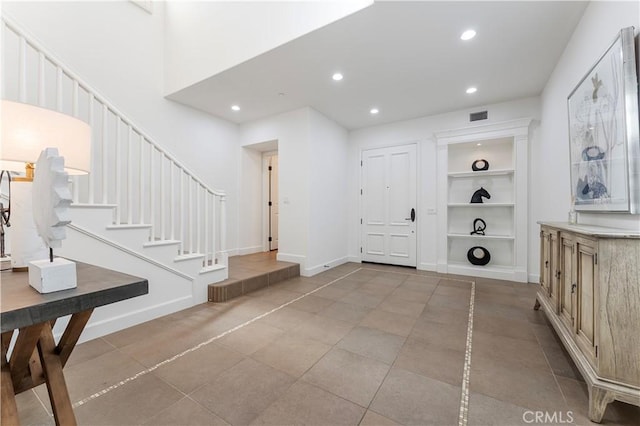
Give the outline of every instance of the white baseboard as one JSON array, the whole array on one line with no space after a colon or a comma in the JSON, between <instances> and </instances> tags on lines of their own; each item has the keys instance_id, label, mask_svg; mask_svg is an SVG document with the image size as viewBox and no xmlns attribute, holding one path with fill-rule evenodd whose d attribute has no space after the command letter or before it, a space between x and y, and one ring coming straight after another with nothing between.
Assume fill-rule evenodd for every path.
<instances>
[{"instance_id":1,"label":"white baseboard","mask_svg":"<svg viewBox=\"0 0 640 426\"><path fill-rule=\"evenodd\" d=\"M528 275L526 270L524 269L517 269L515 270L514 271L514 276L513 281L525 283L528 281Z\"/></svg>"},{"instance_id":2,"label":"white baseboard","mask_svg":"<svg viewBox=\"0 0 640 426\"><path fill-rule=\"evenodd\" d=\"M117 316L113 316L94 322L90 320L83 332L78 343L80 343L110 334L138 324L186 309L194 305L193 296L189 295L180 298L138 310ZM56 339L59 339L67 325L69 316L62 321L57 321L54 333Z\"/></svg>"},{"instance_id":3,"label":"white baseboard","mask_svg":"<svg viewBox=\"0 0 640 426\"><path fill-rule=\"evenodd\" d=\"M239 254L239 250L237 249L228 249L220 252L221 254L225 254L229 257L235 256Z\"/></svg>"},{"instance_id":4,"label":"white baseboard","mask_svg":"<svg viewBox=\"0 0 640 426\"><path fill-rule=\"evenodd\" d=\"M309 277L325 271L348 262L348 257L345 256L341 258L335 259L320 265L315 266L311 268L304 268L304 270L301 270L301 276Z\"/></svg>"},{"instance_id":5,"label":"white baseboard","mask_svg":"<svg viewBox=\"0 0 640 426\"><path fill-rule=\"evenodd\" d=\"M540 281L540 275L538 274L529 274L528 277L528 282L531 283L539 283Z\"/></svg>"},{"instance_id":6,"label":"white baseboard","mask_svg":"<svg viewBox=\"0 0 640 426\"><path fill-rule=\"evenodd\" d=\"M436 272L441 273L448 273L448 264L446 263L438 263L436 266Z\"/></svg>"},{"instance_id":7,"label":"white baseboard","mask_svg":"<svg viewBox=\"0 0 640 426\"><path fill-rule=\"evenodd\" d=\"M261 246L250 246L252 247L248 247L235 249L236 255L246 255L261 252L263 252L263 247Z\"/></svg>"},{"instance_id":8,"label":"white baseboard","mask_svg":"<svg viewBox=\"0 0 640 426\"><path fill-rule=\"evenodd\" d=\"M437 264L433 263L430 263L422 262L418 264L417 268L418 270L431 271L437 271Z\"/></svg>"},{"instance_id":9,"label":"white baseboard","mask_svg":"<svg viewBox=\"0 0 640 426\"><path fill-rule=\"evenodd\" d=\"M361 257L359 256L347 256L347 260L348 262L357 263L362 263Z\"/></svg>"}]
</instances>

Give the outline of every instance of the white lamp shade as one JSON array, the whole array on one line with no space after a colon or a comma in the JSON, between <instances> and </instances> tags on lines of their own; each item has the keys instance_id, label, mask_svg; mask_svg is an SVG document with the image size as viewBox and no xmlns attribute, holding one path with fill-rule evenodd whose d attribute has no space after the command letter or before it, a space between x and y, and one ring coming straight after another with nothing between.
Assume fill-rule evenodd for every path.
<instances>
[{"instance_id":1,"label":"white lamp shade","mask_svg":"<svg viewBox=\"0 0 640 426\"><path fill-rule=\"evenodd\" d=\"M90 172L91 152L91 130L88 124L74 117L32 105L2 100L1 111L0 170L24 171L25 163L36 163L42 150L48 147L58 148L60 155L64 157L65 170L70 174L84 174Z\"/></svg>"}]
</instances>

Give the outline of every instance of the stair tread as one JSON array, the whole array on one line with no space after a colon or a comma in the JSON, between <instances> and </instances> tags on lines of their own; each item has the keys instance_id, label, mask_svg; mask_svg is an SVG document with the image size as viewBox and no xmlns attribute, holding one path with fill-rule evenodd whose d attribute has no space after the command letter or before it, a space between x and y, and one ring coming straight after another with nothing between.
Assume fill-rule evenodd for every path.
<instances>
[{"instance_id":1,"label":"stair tread","mask_svg":"<svg viewBox=\"0 0 640 426\"><path fill-rule=\"evenodd\" d=\"M112 209L117 207L117 205L115 204L103 204L77 203L74 203L70 204L71 209L72 208L87 208L108 209Z\"/></svg>"},{"instance_id":2,"label":"stair tread","mask_svg":"<svg viewBox=\"0 0 640 426\"><path fill-rule=\"evenodd\" d=\"M117 225L109 225L105 228L110 230L115 229L115 230L122 229L140 229L151 228L151 224L121 224Z\"/></svg>"},{"instance_id":3,"label":"stair tread","mask_svg":"<svg viewBox=\"0 0 640 426\"><path fill-rule=\"evenodd\" d=\"M198 253L188 253L190 254L186 254L180 255L174 258L174 261L178 262L188 260L202 258L204 257L204 254Z\"/></svg>"},{"instance_id":4,"label":"stair tread","mask_svg":"<svg viewBox=\"0 0 640 426\"><path fill-rule=\"evenodd\" d=\"M143 247L153 247L158 246L171 245L180 244L181 241L177 240L154 240L156 241L151 241L143 243Z\"/></svg>"},{"instance_id":5,"label":"stair tread","mask_svg":"<svg viewBox=\"0 0 640 426\"><path fill-rule=\"evenodd\" d=\"M226 266L221 264L213 264L215 265L210 265L201 269L199 272L200 274L204 274L210 272L221 270L226 268Z\"/></svg>"}]
</instances>

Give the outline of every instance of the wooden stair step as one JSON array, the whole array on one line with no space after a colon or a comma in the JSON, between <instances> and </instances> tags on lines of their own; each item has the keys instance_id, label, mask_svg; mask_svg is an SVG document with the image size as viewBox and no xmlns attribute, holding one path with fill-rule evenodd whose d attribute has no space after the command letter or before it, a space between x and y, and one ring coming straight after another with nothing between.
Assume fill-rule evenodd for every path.
<instances>
[{"instance_id":1,"label":"wooden stair step","mask_svg":"<svg viewBox=\"0 0 640 426\"><path fill-rule=\"evenodd\" d=\"M284 262L278 262L278 268L267 272L255 271L250 271L243 273L240 277L235 277L232 270L229 271L230 277L223 281L208 286L208 300L211 302L225 302L236 297L273 285L300 275L300 269L299 264Z\"/></svg>"}]
</instances>

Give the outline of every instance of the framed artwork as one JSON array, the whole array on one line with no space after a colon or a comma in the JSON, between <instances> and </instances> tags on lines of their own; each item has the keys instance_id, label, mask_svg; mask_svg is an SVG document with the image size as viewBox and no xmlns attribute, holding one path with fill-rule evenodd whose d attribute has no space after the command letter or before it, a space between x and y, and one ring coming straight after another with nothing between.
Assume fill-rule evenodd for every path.
<instances>
[{"instance_id":1,"label":"framed artwork","mask_svg":"<svg viewBox=\"0 0 640 426\"><path fill-rule=\"evenodd\" d=\"M640 213L640 144L639 133L638 86L634 42L634 27L629 27L621 30L610 47L578 84L568 97L571 185L572 196L576 211L592 211Z\"/></svg>"}]
</instances>

